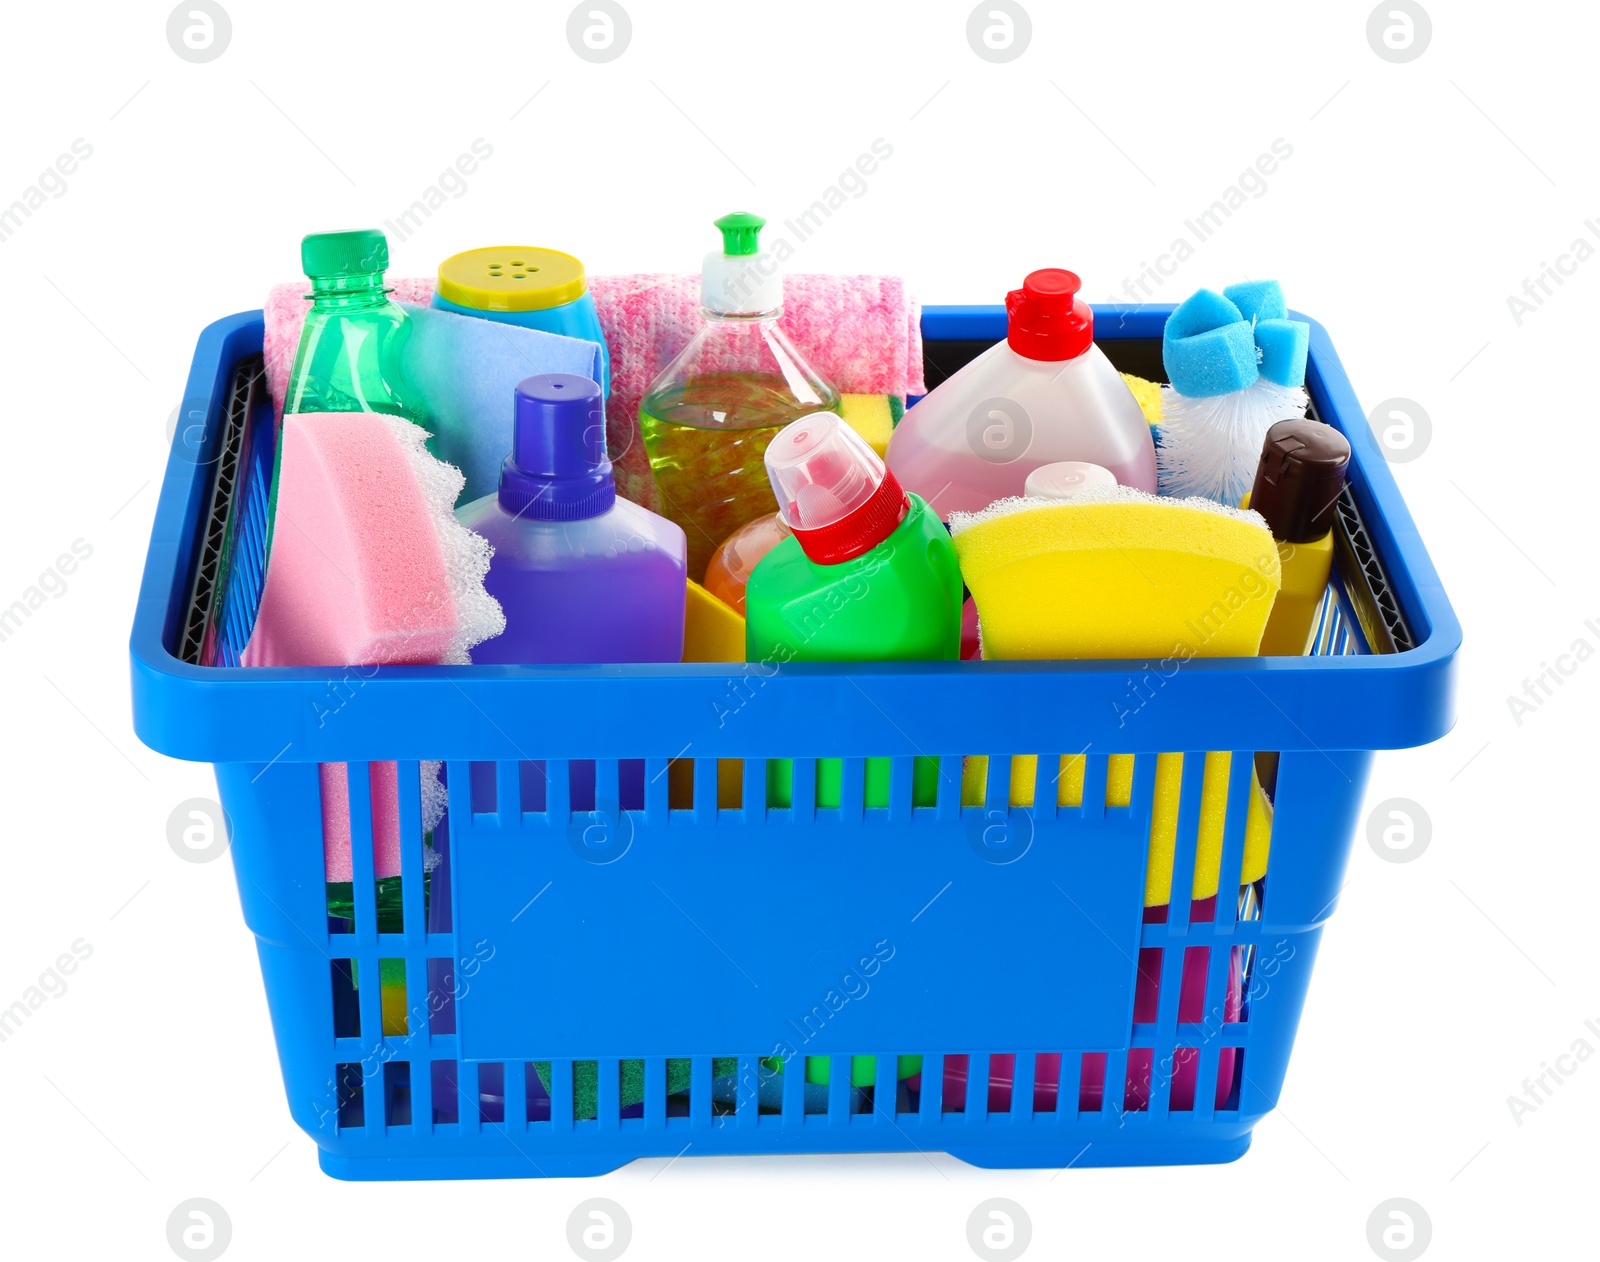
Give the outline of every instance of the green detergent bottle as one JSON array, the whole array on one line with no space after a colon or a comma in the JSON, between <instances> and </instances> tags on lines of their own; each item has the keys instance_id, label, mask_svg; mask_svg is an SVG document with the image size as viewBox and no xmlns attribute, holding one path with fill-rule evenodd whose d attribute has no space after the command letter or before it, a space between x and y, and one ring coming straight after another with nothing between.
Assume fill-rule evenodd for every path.
<instances>
[{"instance_id":1,"label":"green detergent bottle","mask_svg":"<svg viewBox=\"0 0 1600 1262\"><path fill-rule=\"evenodd\" d=\"M752 570L746 593L747 661L776 664L805 661L959 660L963 587L954 546L942 523L919 497L906 494L878 456L852 428L833 413L821 412L793 421L772 438L764 460L783 520L794 533L770 550ZM837 758L817 762L816 806L830 809L840 806L842 763ZM890 759L867 758L864 801L867 808L888 806ZM792 805L793 765L788 759L768 762L768 806L783 809ZM938 789L938 759L917 756L913 780L913 805L934 807ZM876 1057L853 1056L850 1069L852 1087L867 1087L875 1081ZM825 1085L831 1076L828 1056L805 1057L806 1081ZM903 1079L921 1071L921 1056L901 1056L896 1077Z\"/></svg>"},{"instance_id":2,"label":"green detergent bottle","mask_svg":"<svg viewBox=\"0 0 1600 1262\"><path fill-rule=\"evenodd\" d=\"M954 548L942 523L918 496L906 494L878 456L850 426L833 413L819 412L790 423L769 443L764 460L784 521L794 533L771 550L752 571L746 594L747 661L780 665L793 661L959 660L962 584ZM816 806L839 807L842 764L837 758L817 762ZM916 758L912 801L919 806L935 806L939 776L936 758ZM890 759L866 759L865 806L888 806ZM769 761L768 806L784 809L792 804L792 765L786 760Z\"/></svg>"}]
</instances>

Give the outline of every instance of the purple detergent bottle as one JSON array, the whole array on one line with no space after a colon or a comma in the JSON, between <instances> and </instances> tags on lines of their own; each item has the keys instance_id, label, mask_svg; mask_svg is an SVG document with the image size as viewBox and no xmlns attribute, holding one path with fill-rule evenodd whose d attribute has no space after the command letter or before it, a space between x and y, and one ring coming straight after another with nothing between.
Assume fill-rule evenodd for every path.
<instances>
[{"instance_id":1,"label":"purple detergent bottle","mask_svg":"<svg viewBox=\"0 0 1600 1262\"><path fill-rule=\"evenodd\" d=\"M473 664L676 662L682 659L686 592L686 537L680 526L617 495L605 446L604 397L598 384L582 376L543 373L523 380L516 388L513 451L503 464L498 492L457 509L458 520L490 541L495 551L485 584L506 612L507 630L471 650Z\"/></svg>"}]
</instances>

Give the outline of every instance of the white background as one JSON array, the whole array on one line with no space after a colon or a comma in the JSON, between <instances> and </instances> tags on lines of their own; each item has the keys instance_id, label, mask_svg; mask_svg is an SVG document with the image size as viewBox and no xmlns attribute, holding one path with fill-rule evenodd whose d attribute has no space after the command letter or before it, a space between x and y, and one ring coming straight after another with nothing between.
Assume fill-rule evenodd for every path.
<instances>
[{"instance_id":1,"label":"white background","mask_svg":"<svg viewBox=\"0 0 1600 1262\"><path fill-rule=\"evenodd\" d=\"M225 2L232 44L209 65L182 61L166 43L167 5L7 5L0 82L0 206L82 137L94 153L0 249L0 339L6 412L0 606L17 598L80 537L94 553L1 649L9 829L0 875L0 1007L16 998L78 938L94 953L0 1051L0 1252L11 1257L170 1258L165 1221L180 1200L207 1196L232 1218L231 1258L567 1257L566 1216L587 1196L614 1198L633 1219L632 1258L968 1257L966 1218L987 1197L1013 1198L1032 1218L1031 1256L1368 1258L1367 1216L1391 1196L1416 1200L1432 1220L1435 1258L1577 1256L1592 1249L1598 1056L1517 1125L1506 1099L1581 1038L1600 1050L1595 934L1594 661L1518 725L1505 700L1580 636L1600 648L1593 515L1593 360L1600 261L1588 261L1518 326L1506 299L1600 218L1592 118L1597 15L1592 6L1431 1L1432 43L1409 65L1382 61L1367 43L1367 2L1055 4L1032 0L1032 45L1010 65L985 63L967 45L965 3L671 4L631 0L632 46L610 65L585 63L566 44L567 4ZM1466 630L1458 727L1433 747L1379 757L1368 802L1410 798L1432 819L1432 845L1413 863L1385 862L1358 836L1341 907L1330 923L1282 1101L1240 1164L1195 1170L984 1172L942 1157L642 1161L599 1181L356 1186L328 1180L286 1112L257 966L227 863L186 864L167 846L167 816L182 799L215 794L209 767L163 760L131 732L125 647L172 415L200 327L296 277L300 235L394 217L480 136L495 148L461 195L393 250L392 275L427 275L445 254L496 240L530 240L575 252L595 272L692 269L713 240L709 219L739 205L780 220L800 212L880 136L894 155L797 255L793 270L901 272L925 302L994 302L1035 266L1071 266L1106 301L1280 137L1294 155L1154 297L1268 275L1329 329L1364 405L1404 395L1432 416L1432 444L1395 472Z\"/></svg>"}]
</instances>

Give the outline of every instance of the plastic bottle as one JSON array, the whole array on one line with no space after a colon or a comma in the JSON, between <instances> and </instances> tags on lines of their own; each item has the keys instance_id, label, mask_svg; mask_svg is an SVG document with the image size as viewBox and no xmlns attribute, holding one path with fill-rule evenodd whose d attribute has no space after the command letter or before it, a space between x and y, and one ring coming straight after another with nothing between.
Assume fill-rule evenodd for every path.
<instances>
[{"instance_id":1,"label":"plastic bottle","mask_svg":"<svg viewBox=\"0 0 1600 1262\"><path fill-rule=\"evenodd\" d=\"M1242 504L1262 514L1278 546L1283 584L1271 609L1259 651L1261 656L1298 656L1307 653L1328 583L1333 557L1333 529L1351 455L1349 443L1341 433L1321 421L1301 418L1279 421L1268 429L1252 490Z\"/></svg>"},{"instance_id":2,"label":"plastic bottle","mask_svg":"<svg viewBox=\"0 0 1600 1262\"><path fill-rule=\"evenodd\" d=\"M957 660L960 651L962 582L953 545L945 528L919 497L907 494L875 453L852 428L832 413L816 413L788 425L768 445L765 460L783 520L793 533L767 553L751 573L746 592L746 649L749 662L923 660ZM841 766L838 758L818 760L817 806L839 806ZM887 806L889 758L867 760L866 806ZM937 759L917 758L913 796L916 805L933 805L937 788ZM782 807L790 801L792 770L784 759L769 762L768 805Z\"/></svg>"},{"instance_id":3,"label":"plastic bottle","mask_svg":"<svg viewBox=\"0 0 1600 1262\"><path fill-rule=\"evenodd\" d=\"M810 366L777 325L782 306L782 280L773 257L757 248L763 218L741 211L714 221L723 234L724 249L707 255L702 268L701 307L706 322L684 350L658 375L640 402L640 428L665 510L688 534L691 575L702 578L713 550L737 528L774 509L761 457L776 430L808 413L839 408L838 392Z\"/></svg>"},{"instance_id":4,"label":"plastic bottle","mask_svg":"<svg viewBox=\"0 0 1600 1262\"><path fill-rule=\"evenodd\" d=\"M685 535L677 525L617 495L606 453L603 396L597 382L567 374L543 374L526 379L517 386L513 453L504 462L498 492L457 509L458 520L487 539L495 549L485 585L507 614L506 632L472 649L473 664L676 662L682 658L686 593Z\"/></svg>"},{"instance_id":5,"label":"plastic bottle","mask_svg":"<svg viewBox=\"0 0 1600 1262\"><path fill-rule=\"evenodd\" d=\"M525 246L503 246L474 249L451 256L439 264L432 308L591 341L601 346L601 388L609 396L610 382L609 356L592 294L588 290L584 266L578 258L556 250Z\"/></svg>"},{"instance_id":6,"label":"plastic bottle","mask_svg":"<svg viewBox=\"0 0 1600 1262\"><path fill-rule=\"evenodd\" d=\"M401 416L421 425L427 421L425 409L401 368L401 353L411 330L405 310L390 299L383 278L388 265L387 241L380 229L311 234L302 240L302 266L312 283L311 308L305 320L285 395L284 413L365 411Z\"/></svg>"},{"instance_id":7,"label":"plastic bottle","mask_svg":"<svg viewBox=\"0 0 1600 1262\"><path fill-rule=\"evenodd\" d=\"M718 547L707 566L704 585L706 589L742 615L745 610L746 587L751 573L765 554L793 533L776 512L756 519L739 528Z\"/></svg>"},{"instance_id":8,"label":"plastic bottle","mask_svg":"<svg viewBox=\"0 0 1600 1262\"><path fill-rule=\"evenodd\" d=\"M1007 294L1008 336L959 370L906 413L888 445L888 466L908 490L923 495L942 519L954 511L978 512L996 499L1022 494L1028 474L1040 466L1065 461L1091 462L1107 468L1118 483L1153 493L1157 490L1155 451L1150 429L1131 390L1093 340L1093 310L1076 296L1081 284L1078 276L1059 268L1030 272L1021 288Z\"/></svg>"}]
</instances>

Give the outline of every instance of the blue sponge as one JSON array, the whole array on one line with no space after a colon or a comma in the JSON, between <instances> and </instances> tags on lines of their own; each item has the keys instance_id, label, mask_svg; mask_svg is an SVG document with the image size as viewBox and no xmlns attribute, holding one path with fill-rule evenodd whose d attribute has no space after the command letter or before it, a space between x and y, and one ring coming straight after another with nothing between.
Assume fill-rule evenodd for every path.
<instances>
[{"instance_id":1,"label":"blue sponge","mask_svg":"<svg viewBox=\"0 0 1600 1262\"><path fill-rule=\"evenodd\" d=\"M1210 290L1198 290L1169 316L1163 335L1163 360L1168 379L1179 394L1195 398L1226 394L1249 387L1258 377L1257 355L1252 326L1231 300Z\"/></svg>"},{"instance_id":2,"label":"blue sponge","mask_svg":"<svg viewBox=\"0 0 1600 1262\"><path fill-rule=\"evenodd\" d=\"M1243 318L1254 323L1270 320L1282 320L1287 318L1288 311L1281 287L1276 280L1245 281L1225 288L1224 293L1239 309Z\"/></svg>"},{"instance_id":3,"label":"blue sponge","mask_svg":"<svg viewBox=\"0 0 1600 1262\"><path fill-rule=\"evenodd\" d=\"M1255 341L1261 352L1260 375L1286 388L1303 386L1307 361L1309 340L1309 323L1278 318L1259 320L1254 329Z\"/></svg>"},{"instance_id":4,"label":"blue sponge","mask_svg":"<svg viewBox=\"0 0 1600 1262\"><path fill-rule=\"evenodd\" d=\"M1178 306L1169 317L1164 332L1164 341L1168 343L1235 322L1245 318L1238 306L1222 295L1207 289L1200 289Z\"/></svg>"}]
</instances>

